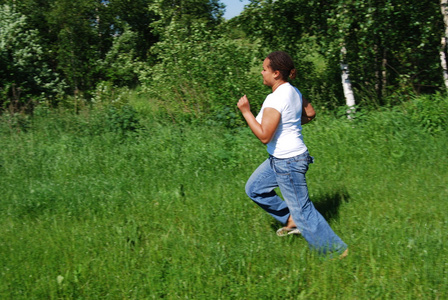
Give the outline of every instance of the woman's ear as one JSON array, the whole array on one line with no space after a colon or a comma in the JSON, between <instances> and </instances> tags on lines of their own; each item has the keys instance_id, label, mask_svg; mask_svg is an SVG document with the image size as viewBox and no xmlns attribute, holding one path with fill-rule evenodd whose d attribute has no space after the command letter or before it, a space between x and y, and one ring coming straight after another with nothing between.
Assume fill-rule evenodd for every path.
<instances>
[{"instance_id":1,"label":"woman's ear","mask_svg":"<svg viewBox=\"0 0 448 300\"><path fill-rule=\"evenodd\" d=\"M274 79L278 80L279 78L280 80L281 75L279 70L273 72L274 75Z\"/></svg>"}]
</instances>

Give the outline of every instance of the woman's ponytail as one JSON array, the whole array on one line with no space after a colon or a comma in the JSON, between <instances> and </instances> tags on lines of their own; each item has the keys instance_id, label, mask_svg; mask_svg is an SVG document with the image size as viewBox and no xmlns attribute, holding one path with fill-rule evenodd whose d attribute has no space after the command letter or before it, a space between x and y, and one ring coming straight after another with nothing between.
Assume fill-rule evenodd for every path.
<instances>
[{"instance_id":1,"label":"woman's ponytail","mask_svg":"<svg viewBox=\"0 0 448 300\"><path fill-rule=\"evenodd\" d=\"M288 80L288 76L292 80L296 78L296 70L292 59L286 52L280 51L276 51L271 53L266 57L268 58L270 62L270 66L273 71L280 71L282 77L285 81Z\"/></svg>"},{"instance_id":2,"label":"woman's ponytail","mask_svg":"<svg viewBox=\"0 0 448 300\"><path fill-rule=\"evenodd\" d=\"M296 69L292 69L290 72L289 78L292 80L294 80L296 77Z\"/></svg>"}]
</instances>

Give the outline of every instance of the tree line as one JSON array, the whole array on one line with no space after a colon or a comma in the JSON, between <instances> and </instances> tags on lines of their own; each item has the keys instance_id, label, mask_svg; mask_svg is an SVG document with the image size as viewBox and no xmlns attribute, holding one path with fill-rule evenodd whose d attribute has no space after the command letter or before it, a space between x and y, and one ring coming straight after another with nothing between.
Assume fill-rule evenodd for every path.
<instances>
[{"instance_id":1,"label":"tree line","mask_svg":"<svg viewBox=\"0 0 448 300\"><path fill-rule=\"evenodd\" d=\"M227 21L223 17L225 6L217 0L0 0L0 104L3 109L31 109L42 102L55 107L69 99L91 103L105 87L109 89L126 89L138 87L153 99L157 99L168 114L181 111L193 118L209 114L225 122L232 122L235 113L234 100L250 91L255 102L260 104L266 92L260 89L259 69L263 58L271 51L282 50L289 52L296 62L298 73L296 84L316 106L333 109L346 103L340 72L344 72L358 104L368 106L394 105L402 101L403 97L424 93L434 93L445 90L443 59L446 49L443 9L447 4L424 0L251 0L240 15Z\"/></svg>"}]
</instances>

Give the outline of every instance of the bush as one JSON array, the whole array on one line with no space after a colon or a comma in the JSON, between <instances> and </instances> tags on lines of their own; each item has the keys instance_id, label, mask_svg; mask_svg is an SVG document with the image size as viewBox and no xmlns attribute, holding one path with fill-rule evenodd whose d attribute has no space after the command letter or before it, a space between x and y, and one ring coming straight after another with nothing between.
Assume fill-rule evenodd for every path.
<instances>
[{"instance_id":1,"label":"bush","mask_svg":"<svg viewBox=\"0 0 448 300\"><path fill-rule=\"evenodd\" d=\"M108 129L112 132L118 133L124 135L137 132L138 130L142 128L140 124L139 117L136 111L132 106L128 105L123 105L122 107L118 108L112 106L108 108L107 113L107 122L106 122Z\"/></svg>"},{"instance_id":2,"label":"bush","mask_svg":"<svg viewBox=\"0 0 448 300\"><path fill-rule=\"evenodd\" d=\"M438 94L433 95L423 95L415 97L408 102L404 104L405 113L409 115L412 120L418 125L423 127L430 133L436 133L446 129L448 124L448 97L444 95Z\"/></svg>"}]
</instances>

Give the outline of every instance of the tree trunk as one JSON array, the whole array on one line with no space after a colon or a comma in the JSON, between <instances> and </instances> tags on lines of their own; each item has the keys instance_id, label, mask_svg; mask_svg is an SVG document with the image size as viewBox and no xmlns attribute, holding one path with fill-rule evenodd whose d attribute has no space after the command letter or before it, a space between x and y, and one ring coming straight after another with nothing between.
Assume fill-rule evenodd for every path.
<instances>
[{"instance_id":1,"label":"tree trunk","mask_svg":"<svg viewBox=\"0 0 448 300\"><path fill-rule=\"evenodd\" d=\"M379 43L374 45L375 61L375 69L376 67L375 76L375 90L378 101L380 105L384 103L383 99L387 97L387 72L386 68L387 64L387 50L382 48L383 47L378 46Z\"/></svg>"},{"instance_id":2,"label":"tree trunk","mask_svg":"<svg viewBox=\"0 0 448 300\"><path fill-rule=\"evenodd\" d=\"M383 97L387 97L387 59L387 51L388 50L384 49L382 63L382 95Z\"/></svg>"},{"instance_id":3,"label":"tree trunk","mask_svg":"<svg viewBox=\"0 0 448 300\"><path fill-rule=\"evenodd\" d=\"M440 54L441 64L443 72L443 77L446 89L448 90L448 70L446 56L447 43L448 35L448 0L441 0L440 4L441 8L441 12L443 16L445 31L445 33L441 40Z\"/></svg>"},{"instance_id":4,"label":"tree trunk","mask_svg":"<svg viewBox=\"0 0 448 300\"><path fill-rule=\"evenodd\" d=\"M341 76L344 94L346 100L346 104L349 109L347 111L347 116L350 120L354 117L355 109L355 100L350 80L349 75L349 71L348 64L344 62L345 58L344 60L346 50L344 46L341 50L342 58L340 65L341 69Z\"/></svg>"}]
</instances>

